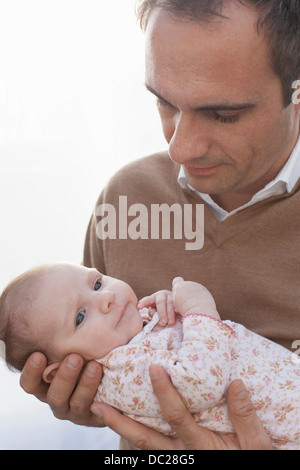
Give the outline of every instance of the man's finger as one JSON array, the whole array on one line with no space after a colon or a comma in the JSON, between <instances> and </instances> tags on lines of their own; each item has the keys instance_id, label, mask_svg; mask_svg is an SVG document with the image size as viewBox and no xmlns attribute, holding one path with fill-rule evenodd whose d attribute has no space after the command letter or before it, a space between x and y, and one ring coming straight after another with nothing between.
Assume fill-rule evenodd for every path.
<instances>
[{"instance_id":1,"label":"man's finger","mask_svg":"<svg viewBox=\"0 0 300 470\"><path fill-rule=\"evenodd\" d=\"M154 392L158 399L164 417L183 442L186 449L197 449L202 450L210 448L212 437L212 433L208 430L197 425L195 421L180 398L176 390L172 384L168 375L164 369L160 366L152 364L149 370Z\"/></svg>"},{"instance_id":2,"label":"man's finger","mask_svg":"<svg viewBox=\"0 0 300 470\"><path fill-rule=\"evenodd\" d=\"M47 359L42 353L38 353L38 352L31 355L27 361L20 377L20 385L24 390L27 393L35 395L38 399L44 402L46 401L48 386L42 379L43 372L47 365Z\"/></svg>"},{"instance_id":3,"label":"man's finger","mask_svg":"<svg viewBox=\"0 0 300 470\"><path fill-rule=\"evenodd\" d=\"M94 403L91 407L91 411L96 415L103 420L106 425L115 432L131 443L133 449L146 450L151 450L155 449L160 450L170 450L178 449L177 444L178 440L176 439L169 438L125 416L110 406L103 403Z\"/></svg>"},{"instance_id":4,"label":"man's finger","mask_svg":"<svg viewBox=\"0 0 300 470\"><path fill-rule=\"evenodd\" d=\"M60 366L48 390L47 400L51 408L54 415L59 419L66 419L69 411L69 401L78 380L83 364L83 359L78 355L72 354L67 356Z\"/></svg>"},{"instance_id":5,"label":"man's finger","mask_svg":"<svg viewBox=\"0 0 300 470\"><path fill-rule=\"evenodd\" d=\"M95 361L92 361L87 364L80 377L79 382L70 400L70 410L69 412L71 421L77 424L86 423L91 415L90 408L96 393L97 389L102 377L102 366ZM94 417L91 422L91 425L98 426L103 426L103 423L93 415Z\"/></svg>"},{"instance_id":6,"label":"man's finger","mask_svg":"<svg viewBox=\"0 0 300 470\"><path fill-rule=\"evenodd\" d=\"M232 423L239 440L240 445L243 450L255 450L264 449L262 450L272 449L272 444L270 439L257 415L246 388L241 380L235 380L229 386L227 394L227 403Z\"/></svg>"}]
</instances>

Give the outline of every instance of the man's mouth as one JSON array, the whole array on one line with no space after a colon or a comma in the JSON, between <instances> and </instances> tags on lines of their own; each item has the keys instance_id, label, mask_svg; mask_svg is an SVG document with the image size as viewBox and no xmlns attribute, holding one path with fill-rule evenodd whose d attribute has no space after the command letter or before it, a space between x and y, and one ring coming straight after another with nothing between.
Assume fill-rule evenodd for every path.
<instances>
[{"instance_id":1,"label":"man's mouth","mask_svg":"<svg viewBox=\"0 0 300 470\"><path fill-rule=\"evenodd\" d=\"M214 165L216 166L198 167L194 167L187 164L186 165L185 163L184 168L187 172L187 173L198 176L197 175L201 176L210 175L214 173L220 168L222 164Z\"/></svg>"}]
</instances>

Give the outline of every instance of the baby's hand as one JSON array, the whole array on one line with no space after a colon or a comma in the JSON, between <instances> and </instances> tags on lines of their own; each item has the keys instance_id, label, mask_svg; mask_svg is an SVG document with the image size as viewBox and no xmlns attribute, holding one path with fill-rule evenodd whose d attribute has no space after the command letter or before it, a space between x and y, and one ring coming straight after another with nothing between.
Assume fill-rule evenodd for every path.
<instances>
[{"instance_id":1,"label":"baby's hand","mask_svg":"<svg viewBox=\"0 0 300 470\"><path fill-rule=\"evenodd\" d=\"M173 303L172 295L172 291L165 290L161 290L149 296L143 298L138 302L137 307L139 309L150 307L155 308L158 313L160 321L159 323L163 326L169 325L170 326L175 324L175 311Z\"/></svg>"},{"instance_id":2,"label":"baby's hand","mask_svg":"<svg viewBox=\"0 0 300 470\"><path fill-rule=\"evenodd\" d=\"M217 319L221 319L217 311L215 302L211 294L205 287L198 283L190 281L184 281L182 278L178 277L173 280L173 301L175 310L183 316L192 313L197 313L207 315Z\"/></svg>"}]
</instances>

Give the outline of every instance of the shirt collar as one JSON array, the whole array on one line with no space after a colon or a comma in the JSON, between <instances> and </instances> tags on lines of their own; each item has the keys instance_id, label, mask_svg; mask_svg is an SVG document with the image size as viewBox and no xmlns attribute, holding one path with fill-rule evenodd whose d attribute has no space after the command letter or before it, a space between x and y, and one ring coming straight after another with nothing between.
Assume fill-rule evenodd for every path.
<instances>
[{"instance_id":1,"label":"shirt collar","mask_svg":"<svg viewBox=\"0 0 300 470\"><path fill-rule=\"evenodd\" d=\"M204 200L208 205L217 218L219 220L223 220L245 208L269 197L286 193L290 193L292 191L300 177L300 136L288 160L275 179L266 185L263 189L256 193L248 203L230 212L228 212L215 203L209 195L196 191L188 182L185 176L183 167L181 166L178 176L178 182L183 188L194 192Z\"/></svg>"},{"instance_id":2,"label":"shirt collar","mask_svg":"<svg viewBox=\"0 0 300 470\"><path fill-rule=\"evenodd\" d=\"M278 181L283 181L286 185L286 189L289 194L294 188L297 182L300 177L300 136L289 159L278 175L274 182L275 183Z\"/></svg>"}]
</instances>

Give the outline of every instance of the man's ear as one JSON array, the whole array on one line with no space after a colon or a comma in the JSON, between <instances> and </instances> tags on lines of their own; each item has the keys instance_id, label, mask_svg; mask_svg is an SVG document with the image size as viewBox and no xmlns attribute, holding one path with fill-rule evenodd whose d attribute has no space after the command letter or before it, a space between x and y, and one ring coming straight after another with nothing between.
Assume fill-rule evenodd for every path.
<instances>
[{"instance_id":1,"label":"man's ear","mask_svg":"<svg viewBox=\"0 0 300 470\"><path fill-rule=\"evenodd\" d=\"M46 368L43 373L43 380L47 383L51 383L60 365L60 363L53 363L46 367Z\"/></svg>"}]
</instances>

